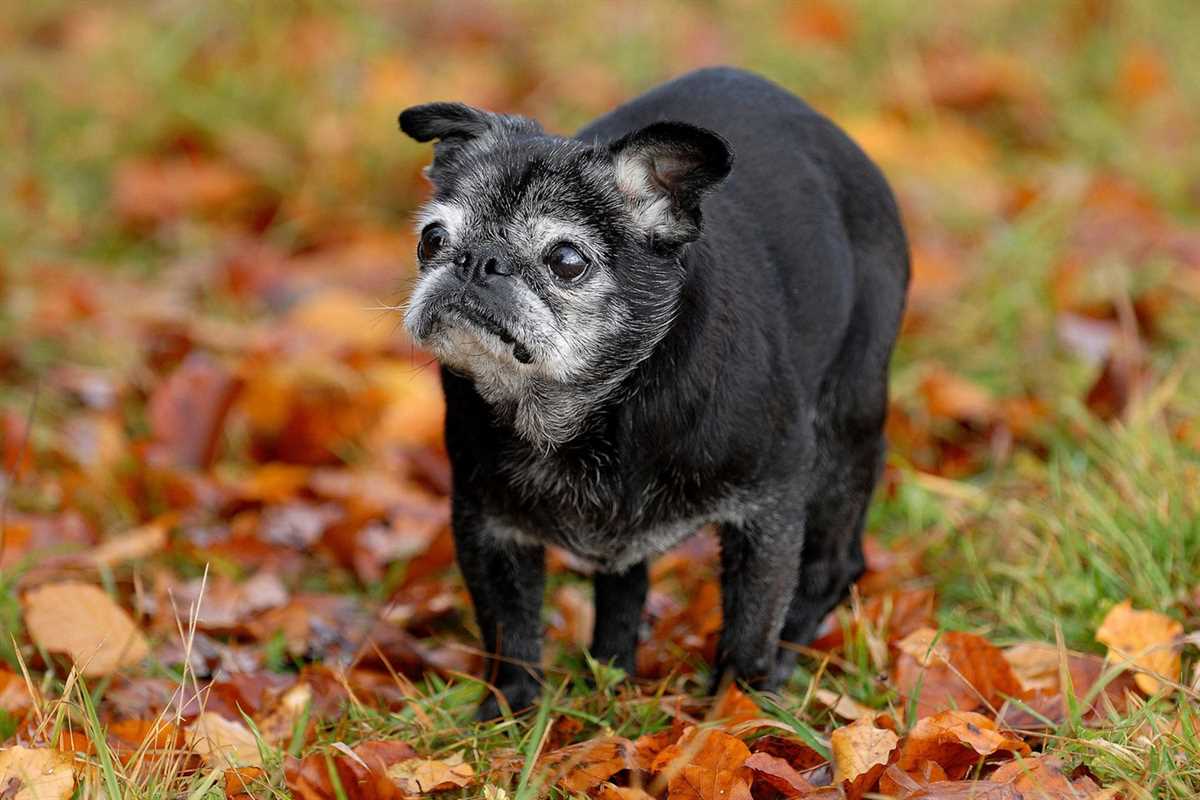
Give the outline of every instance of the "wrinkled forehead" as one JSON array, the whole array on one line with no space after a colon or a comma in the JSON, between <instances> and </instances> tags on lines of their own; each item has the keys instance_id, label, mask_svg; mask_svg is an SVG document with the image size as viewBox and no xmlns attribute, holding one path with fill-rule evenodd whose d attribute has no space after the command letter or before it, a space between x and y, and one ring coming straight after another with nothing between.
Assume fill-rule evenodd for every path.
<instances>
[{"instance_id":1,"label":"wrinkled forehead","mask_svg":"<svg viewBox=\"0 0 1200 800\"><path fill-rule=\"evenodd\" d=\"M529 231L554 223L571 227L604 245L617 234L615 227L620 206L612 165L587 146L573 140L540 139L496 142L470 153L451 174L442 177L432 200L422 211L418 219L420 227L436 220L450 229L452 236L483 228Z\"/></svg>"}]
</instances>

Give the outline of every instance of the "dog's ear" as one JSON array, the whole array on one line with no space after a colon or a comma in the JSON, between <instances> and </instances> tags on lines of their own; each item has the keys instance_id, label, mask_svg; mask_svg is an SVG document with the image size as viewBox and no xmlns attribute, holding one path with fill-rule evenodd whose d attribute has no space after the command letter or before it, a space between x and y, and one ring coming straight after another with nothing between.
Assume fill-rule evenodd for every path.
<instances>
[{"instance_id":1,"label":"dog's ear","mask_svg":"<svg viewBox=\"0 0 1200 800\"><path fill-rule=\"evenodd\" d=\"M399 126L404 133L419 142L436 140L433 163L427 173L431 179L436 181L437 173L451 166L457 153L468 143L499 135L520 133L537 134L542 130L536 121L522 116L496 114L460 103L436 102L407 108L399 116Z\"/></svg>"},{"instance_id":2,"label":"dog's ear","mask_svg":"<svg viewBox=\"0 0 1200 800\"><path fill-rule=\"evenodd\" d=\"M651 124L616 141L608 147L614 159L618 188L631 204L635 219L657 241L667 244L680 244L696 239L701 227L700 202L704 195L718 185L731 171L734 155L727 141L714 132L686 123L665 121Z\"/></svg>"}]
</instances>

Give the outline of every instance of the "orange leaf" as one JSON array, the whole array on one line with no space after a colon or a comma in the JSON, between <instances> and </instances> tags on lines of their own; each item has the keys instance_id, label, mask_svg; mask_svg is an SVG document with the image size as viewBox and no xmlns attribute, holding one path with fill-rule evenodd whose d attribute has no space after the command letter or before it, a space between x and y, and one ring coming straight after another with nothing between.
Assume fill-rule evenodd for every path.
<instances>
[{"instance_id":1,"label":"orange leaf","mask_svg":"<svg viewBox=\"0 0 1200 800\"><path fill-rule=\"evenodd\" d=\"M915 631L896 645L899 653L892 666L893 680L898 690L908 698L919 690L916 716L920 718L950 708L970 710L984 706L996 709L1009 697L1022 697L1024 692L1011 667L999 649L978 635L962 632L944 632L940 636L932 629L925 628Z\"/></svg>"},{"instance_id":2,"label":"orange leaf","mask_svg":"<svg viewBox=\"0 0 1200 800\"><path fill-rule=\"evenodd\" d=\"M156 389L150 399L148 411L156 450L176 466L202 468L209 466L215 456L225 418L241 386L237 377L212 358L202 353L193 353Z\"/></svg>"},{"instance_id":3,"label":"orange leaf","mask_svg":"<svg viewBox=\"0 0 1200 800\"><path fill-rule=\"evenodd\" d=\"M747 695L731 683L720 695L711 713L710 718L715 721L721 721L728 726L732 726L738 723L756 719L762 716L757 704Z\"/></svg>"},{"instance_id":4,"label":"orange leaf","mask_svg":"<svg viewBox=\"0 0 1200 800\"><path fill-rule=\"evenodd\" d=\"M1150 696L1161 689L1170 694L1174 688L1148 673L1155 673L1171 681L1178 681L1181 670L1181 658L1176 640L1183 634L1183 628L1180 623L1158 612L1132 610L1131 601L1127 600L1111 608L1096 635L1096 640L1109 646L1109 659L1114 661L1131 659L1136 666L1147 672L1138 672L1134 677L1139 689Z\"/></svg>"},{"instance_id":5,"label":"orange leaf","mask_svg":"<svg viewBox=\"0 0 1200 800\"><path fill-rule=\"evenodd\" d=\"M891 729L876 727L874 718L863 718L847 726L834 730L830 736L834 768L834 782L842 785L848 798L855 800L874 787L896 749L899 739Z\"/></svg>"},{"instance_id":6,"label":"orange leaf","mask_svg":"<svg viewBox=\"0 0 1200 800\"><path fill-rule=\"evenodd\" d=\"M392 780L407 794L426 794L462 788L471 784L475 777L474 768L464 762L462 752L457 752L444 759L409 759L390 766L386 771L386 775Z\"/></svg>"},{"instance_id":7,"label":"orange leaf","mask_svg":"<svg viewBox=\"0 0 1200 800\"><path fill-rule=\"evenodd\" d=\"M127 612L119 606L99 587L81 582L70 581L38 587L24 597L25 622L30 636L36 644L51 652L66 653L86 676L109 675L124 666L138 663L150 652L148 643Z\"/></svg>"},{"instance_id":8,"label":"orange leaf","mask_svg":"<svg viewBox=\"0 0 1200 800\"><path fill-rule=\"evenodd\" d=\"M979 759L1003 751L1026 755L1030 752L1029 746L1015 736L999 731L992 720L978 713L950 710L919 720L905 738L896 763L899 768L907 772L917 769L921 762L928 760L938 763L951 776L976 763Z\"/></svg>"},{"instance_id":9,"label":"orange leaf","mask_svg":"<svg viewBox=\"0 0 1200 800\"><path fill-rule=\"evenodd\" d=\"M751 771L744 765L751 753L742 741L719 730L689 728L677 743L663 750L654 761L653 770L668 781L668 800L751 800L750 787Z\"/></svg>"},{"instance_id":10,"label":"orange leaf","mask_svg":"<svg viewBox=\"0 0 1200 800\"><path fill-rule=\"evenodd\" d=\"M745 766L753 772L755 784L762 782L787 798L800 797L814 789L813 785L802 776L784 759L760 752L751 755L745 762Z\"/></svg>"},{"instance_id":11,"label":"orange leaf","mask_svg":"<svg viewBox=\"0 0 1200 800\"><path fill-rule=\"evenodd\" d=\"M549 785L557 785L569 793L584 794L621 771L635 767L635 744L624 737L604 737L583 742L558 749L543 756L538 762L538 773Z\"/></svg>"}]
</instances>

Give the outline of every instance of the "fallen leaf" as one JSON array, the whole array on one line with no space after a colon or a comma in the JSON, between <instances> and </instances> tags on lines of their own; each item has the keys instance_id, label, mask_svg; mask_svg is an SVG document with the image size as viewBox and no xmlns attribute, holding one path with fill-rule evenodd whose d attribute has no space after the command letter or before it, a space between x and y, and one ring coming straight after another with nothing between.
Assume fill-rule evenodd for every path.
<instances>
[{"instance_id":1,"label":"fallen leaf","mask_svg":"<svg viewBox=\"0 0 1200 800\"><path fill-rule=\"evenodd\" d=\"M1021 697L1024 691L1000 649L978 635L953 631L939 633L927 627L916 631L896 644L898 655L891 666L894 685L907 699L918 692L916 716L920 718L951 708L967 710L983 707L998 709L1007 697Z\"/></svg>"},{"instance_id":2,"label":"fallen leaf","mask_svg":"<svg viewBox=\"0 0 1200 800\"><path fill-rule=\"evenodd\" d=\"M899 738L891 729L876 727L874 718L863 718L847 726L836 729L830 734L830 743L834 768L834 782L843 786L847 798L855 800L874 787L889 762L899 743Z\"/></svg>"},{"instance_id":3,"label":"fallen leaf","mask_svg":"<svg viewBox=\"0 0 1200 800\"><path fill-rule=\"evenodd\" d=\"M310 684L302 681L289 689L282 695L274 709L265 717L257 722L258 729L265 742L277 745L284 745L290 742L300 721L308 711L313 700L313 690Z\"/></svg>"},{"instance_id":4,"label":"fallen leaf","mask_svg":"<svg viewBox=\"0 0 1200 800\"><path fill-rule=\"evenodd\" d=\"M475 776L474 769L468 764L464 763L462 751L453 754L444 759L411 759L400 762L389 767L385 774L407 794L426 794L462 788L471 784Z\"/></svg>"},{"instance_id":5,"label":"fallen leaf","mask_svg":"<svg viewBox=\"0 0 1200 800\"><path fill-rule=\"evenodd\" d=\"M1001 751L1028 756L1029 746L1013 735L999 731L993 720L974 712L951 710L921 719L908 733L901 746L896 765L905 772L915 770L923 760L936 762L952 777L962 777L960 773L985 757Z\"/></svg>"},{"instance_id":6,"label":"fallen leaf","mask_svg":"<svg viewBox=\"0 0 1200 800\"><path fill-rule=\"evenodd\" d=\"M284 761L284 774L286 785L296 800L404 800L407 796L385 773L390 764L380 770L378 761L374 762L363 758L358 752L345 748L350 756L323 752L313 753L300 760L289 755Z\"/></svg>"},{"instance_id":7,"label":"fallen leaf","mask_svg":"<svg viewBox=\"0 0 1200 800\"><path fill-rule=\"evenodd\" d=\"M1176 640L1183 634L1183 627L1178 621L1158 612L1133 610L1130 600L1126 600L1110 609L1096 635L1096 640L1109 646L1109 659L1113 661L1132 660L1134 665L1145 672L1137 672L1134 677L1139 689L1150 696L1161 690L1168 694L1173 691L1173 687L1154 676L1159 675L1170 681L1178 681L1181 673L1181 657Z\"/></svg>"},{"instance_id":8,"label":"fallen leaf","mask_svg":"<svg viewBox=\"0 0 1200 800\"><path fill-rule=\"evenodd\" d=\"M1038 642L1023 642L1004 649L1003 654L1026 693L1038 690L1057 690L1060 683L1060 667L1067 655L1054 645Z\"/></svg>"},{"instance_id":9,"label":"fallen leaf","mask_svg":"<svg viewBox=\"0 0 1200 800\"><path fill-rule=\"evenodd\" d=\"M920 389L930 416L954 420L985 424L995 419L997 412L996 401L986 389L939 366L928 372L922 381Z\"/></svg>"},{"instance_id":10,"label":"fallen leaf","mask_svg":"<svg viewBox=\"0 0 1200 800\"><path fill-rule=\"evenodd\" d=\"M56 749L40 748L34 749L21 746L0 749L0 796L7 800L65 800L73 795L75 784L74 762L71 755Z\"/></svg>"},{"instance_id":11,"label":"fallen leaf","mask_svg":"<svg viewBox=\"0 0 1200 800\"><path fill-rule=\"evenodd\" d=\"M1088 795L1077 791L1069 778L1063 773L1061 760L1051 756L1020 759L1001 765L988 779L994 782L1009 783L1025 797L1031 800L1084 800Z\"/></svg>"},{"instance_id":12,"label":"fallen leaf","mask_svg":"<svg viewBox=\"0 0 1200 800\"><path fill-rule=\"evenodd\" d=\"M162 521L155 521L120 535L105 540L86 554L89 562L96 567L111 568L125 562L148 557L163 550L167 544L168 526Z\"/></svg>"},{"instance_id":13,"label":"fallen leaf","mask_svg":"<svg viewBox=\"0 0 1200 800\"><path fill-rule=\"evenodd\" d=\"M645 790L635 787L621 787L607 782L600 785L595 795L596 800L654 800L653 795L648 794Z\"/></svg>"},{"instance_id":14,"label":"fallen leaf","mask_svg":"<svg viewBox=\"0 0 1200 800\"><path fill-rule=\"evenodd\" d=\"M827 763L827 759L819 752L798 738L782 736L772 734L757 738L750 744L750 748L753 753L765 753L782 759L798 771L804 772Z\"/></svg>"},{"instance_id":15,"label":"fallen leaf","mask_svg":"<svg viewBox=\"0 0 1200 800\"><path fill-rule=\"evenodd\" d=\"M755 783L762 782L786 798L801 797L815 788L784 759L760 752L751 755L744 764L753 772Z\"/></svg>"},{"instance_id":16,"label":"fallen leaf","mask_svg":"<svg viewBox=\"0 0 1200 800\"><path fill-rule=\"evenodd\" d=\"M259 767L239 767L225 770L223 776L225 795L227 800L255 800L255 798L266 794L265 790L268 785L268 776L265 770Z\"/></svg>"},{"instance_id":17,"label":"fallen leaf","mask_svg":"<svg viewBox=\"0 0 1200 800\"><path fill-rule=\"evenodd\" d=\"M0 710L9 714L18 721L22 720L33 708L41 702L40 694L36 688L28 684L21 675L0 666Z\"/></svg>"},{"instance_id":18,"label":"fallen leaf","mask_svg":"<svg viewBox=\"0 0 1200 800\"><path fill-rule=\"evenodd\" d=\"M66 654L80 669L84 676L107 676L122 667L140 662L149 652L148 643L127 612L119 606L99 587L81 582L69 581L39 587L26 594L23 601L26 626L33 641L47 651Z\"/></svg>"},{"instance_id":19,"label":"fallen leaf","mask_svg":"<svg viewBox=\"0 0 1200 800\"><path fill-rule=\"evenodd\" d=\"M237 395L241 384L237 377L209 355L197 352L188 355L176 370L155 390L150 399L148 410L153 436L155 452L160 453L171 463L179 467L201 468L209 466L215 456L225 418Z\"/></svg>"},{"instance_id":20,"label":"fallen leaf","mask_svg":"<svg viewBox=\"0 0 1200 800\"><path fill-rule=\"evenodd\" d=\"M870 716L874 716L877 712L859 703L849 696L826 689L817 689L814 695L815 699L838 716L849 721L853 721Z\"/></svg>"},{"instance_id":21,"label":"fallen leaf","mask_svg":"<svg viewBox=\"0 0 1200 800\"><path fill-rule=\"evenodd\" d=\"M547 784L558 786L571 794L584 794L621 771L635 767L635 747L633 742L622 737L604 737L586 741L555 750L538 759L537 773Z\"/></svg>"},{"instance_id":22,"label":"fallen leaf","mask_svg":"<svg viewBox=\"0 0 1200 800\"><path fill-rule=\"evenodd\" d=\"M750 785L752 774L745 764L751 753L742 741L719 730L689 728L676 743L665 749L658 755L652 766L653 771L660 774L659 781L666 779L669 800L751 800Z\"/></svg>"},{"instance_id":23,"label":"fallen leaf","mask_svg":"<svg viewBox=\"0 0 1200 800\"><path fill-rule=\"evenodd\" d=\"M719 696L709 716L710 720L721 721L727 728L747 721L757 719L763 715L755 702L731 682Z\"/></svg>"},{"instance_id":24,"label":"fallen leaf","mask_svg":"<svg viewBox=\"0 0 1200 800\"><path fill-rule=\"evenodd\" d=\"M213 712L205 712L195 719L186 732L188 746L199 754L205 763L213 767L226 768L240 766L263 766L256 737L246 726L239 722L229 720Z\"/></svg>"}]
</instances>

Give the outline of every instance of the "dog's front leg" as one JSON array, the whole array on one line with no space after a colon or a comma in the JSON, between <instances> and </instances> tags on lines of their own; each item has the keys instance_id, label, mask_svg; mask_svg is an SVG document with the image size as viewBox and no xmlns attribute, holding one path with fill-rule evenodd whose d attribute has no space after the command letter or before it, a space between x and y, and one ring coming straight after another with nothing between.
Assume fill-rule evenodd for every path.
<instances>
[{"instance_id":1,"label":"dog's front leg","mask_svg":"<svg viewBox=\"0 0 1200 800\"><path fill-rule=\"evenodd\" d=\"M597 573L594 578L595 619L591 653L599 662L608 662L624 671L631 678L636 673L636 650L642 613L649 585L647 563L643 560L618 573Z\"/></svg>"},{"instance_id":2,"label":"dog's front leg","mask_svg":"<svg viewBox=\"0 0 1200 800\"><path fill-rule=\"evenodd\" d=\"M485 663L484 678L501 692L511 708L516 711L530 706L540 693L540 662L542 650L541 610L544 586L544 547L519 542L497 535L497 526L477 510L457 501L452 519L458 562L471 596L487 657ZM492 719L500 715L499 699L492 693L481 703L477 716L481 719Z\"/></svg>"},{"instance_id":3,"label":"dog's front leg","mask_svg":"<svg viewBox=\"0 0 1200 800\"><path fill-rule=\"evenodd\" d=\"M716 689L729 677L739 679L758 689L775 689L774 662L787 610L796 589L802 538L801 519L782 519L771 516L737 525L724 525L721 530L721 577L723 624L718 645L716 668L712 688Z\"/></svg>"}]
</instances>

